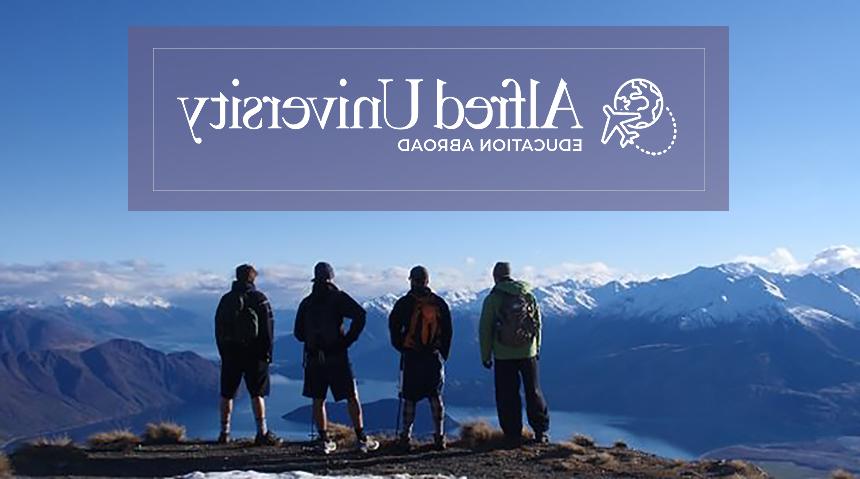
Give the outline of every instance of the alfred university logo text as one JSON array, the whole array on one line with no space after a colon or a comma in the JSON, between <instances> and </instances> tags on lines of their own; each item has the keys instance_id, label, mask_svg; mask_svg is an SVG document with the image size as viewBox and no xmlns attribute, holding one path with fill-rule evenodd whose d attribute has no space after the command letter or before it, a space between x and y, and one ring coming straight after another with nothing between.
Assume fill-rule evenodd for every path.
<instances>
[{"instance_id":1,"label":"alfred university logo text","mask_svg":"<svg viewBox=\"0 0 860 479\"><path fill-rule=\"evenodd\" d=\"M144 210L535 210L728 209L728 124L727 29L719 28L457 28L306 28L130 29L129 36L129 208Z\"/></svg>"}]
</instances>

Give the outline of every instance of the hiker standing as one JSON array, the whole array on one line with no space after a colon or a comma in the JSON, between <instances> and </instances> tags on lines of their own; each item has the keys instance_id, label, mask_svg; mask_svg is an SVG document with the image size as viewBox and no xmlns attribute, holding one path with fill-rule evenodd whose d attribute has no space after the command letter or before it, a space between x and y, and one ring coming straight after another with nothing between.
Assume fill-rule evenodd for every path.
<instances>
[{"instance_id":1,"label":"hiker standing","mask_svg":"<svg viewBox=\"0 0 860 479\"><path fill-rule=\"evenodd\" d=\"M479 329L482 362L485 368L491 369L495 358L494 374L496 403L499 422L507 440L514 445L522 441L522 404L520 394L520 382L522 382L525 395L528 421L535 434L535 441L542 443L548 442L549 417L547 405L540 388L538 363L541 341L541 318L538 304L527 282L512 280L510 263L498 262L493 269L495 285L490 293L484 300Z\"/></svg>"},{"instance_id":2,"label":"hiker standing","mask_svg":"<svg viewBox=\"0 0 860 479\"><path fill-rule=\"evenodd\" d=\"M444 408L442 398L444 379L444 364L449 355L452 337L452 322L449 308L445 301L429 289L429 273L424 266L415 266L410 272L409 278L411 286L410 291L396 302L389 316L389 330L392 345L401 353L401 398L404 402L403 411L403 429L400 439L400 446L406 450L410 448L412 430L415 418L416 403L424 398L428 398L434 423L434 445L439 451L447 448L444 433Z\"/></svg>"},{"instance_id":3,"label":"hiker standing","mask_svg":"<svg viewBox=\"0 0 860 479\"><path fill-rule=\"evenodd\" d=\"M266 419L265 398L270 392L269 366L272 360L274 329L274 320L271 306L266 296L255 288L256 270L251 264L242 264L236 268L236 277L229 292L222 296L216 311L215 322L215 334L218 351L221 358L221 401L220 405L221 419L221 431L217 442L224 444L229 442L233 401L243 378L250 397L257 428L255 445L278 445L282 441L267 428Z\"/></svg>"},{"instance_id":4,"label":"hiker standing","mask_svg":"<svg viewBox=\"0 0 860 479\"><path fill-rule=\"evenodd\" d=\"M355 429L357 448L363 452L375 451L380 444L364 433L362 413L350 360L348 354L348 349L359 337L366 323L366 311L346 293L338 289L333 282L335 270L327 263L321 262L315 265L312 291L299 305L294 326L294 335L297 340L304 343L304 380L303 395L313 400L313 415L320 437L320 449L326 455L336 450L336 443L328 437L325 404L327 392L330 388L335 401L347 400L349 413ZM350 318L350 327L346 333L343 329L344 318Z\"/></svg>"}]
</instances>

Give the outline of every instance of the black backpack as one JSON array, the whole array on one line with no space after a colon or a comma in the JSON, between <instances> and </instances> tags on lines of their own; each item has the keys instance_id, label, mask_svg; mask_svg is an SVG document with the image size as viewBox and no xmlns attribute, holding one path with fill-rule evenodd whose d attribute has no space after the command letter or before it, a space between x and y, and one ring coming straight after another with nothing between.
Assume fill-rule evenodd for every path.
<instances>
[{"instance_id":1,"label":"black backpack","mask_svg":"<svg viewBox=\"0 0 860 479\"><path fill-rule=\"evenodd\" d=\"M514 294L502 292L502 300L495 326L495 334L497 339L502 345L510 347L521 347L529 345L537 335L539 326L537 308L535 304L527 294Z\"/></svg>"},{"instance_id":2,"label":"black backpack","mask_svg":"<svg viewBox=\"0 0 860 479\"><path fill-rule=\"evenodd\" d=\"M247 294L234 294L233 297L235 301L230 309L225 314L219 315L219 322L220 340L225 343L246 346L259 339L260 325L259 317L255 309L251 305Z\"/></svg>"}]
</instances>

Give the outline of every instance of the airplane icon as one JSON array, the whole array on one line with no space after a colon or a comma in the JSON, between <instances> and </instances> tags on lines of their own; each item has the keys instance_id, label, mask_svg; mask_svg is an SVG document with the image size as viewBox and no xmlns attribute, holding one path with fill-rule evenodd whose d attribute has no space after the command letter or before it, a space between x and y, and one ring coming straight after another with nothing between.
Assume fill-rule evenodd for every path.
<instances>
[{"instance_id":1,"label":"airplane icon","mask_svg":"<svg viewBox=\"0 0 860 479\"><path fill-rule=\"evenodd\" d=\"M632 130L627 127L627 123L640 118L640 114L633 112L623 112L615 111L608 105L604 105L603 110L606 116L606 122L603 131L601 141L605 146L617 130L620 137L620 146L624 149L628 144L632 144L635 139L639 137L638 132Z\"/></svg>"}]
</instances>

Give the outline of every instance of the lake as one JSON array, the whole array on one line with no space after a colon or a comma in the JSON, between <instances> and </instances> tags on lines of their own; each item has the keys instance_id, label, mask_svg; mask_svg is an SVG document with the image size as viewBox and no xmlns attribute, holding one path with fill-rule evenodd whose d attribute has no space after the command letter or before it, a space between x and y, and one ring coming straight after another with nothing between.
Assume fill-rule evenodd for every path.
<instances>
[{"instance_id":1,"label":"lake","mask_svg":"<svg viewBox=\"0 0 860 479\"><path fill-rule=\"evenodd\" d=\"M688 459L695 457L691 452L656 438L634 433L624 427L628 422L624 418L597 414L551 410L551 434L554 440L568 439L575 433L582 433L592 437L600 444L607 445L619 439L623 440L631 447L669 458ZM87 436L95 432L117 427L127 427L136 432L142 430L148 421L172 420L186 426L189 437L215 439L219 432L218 398L213 398L211 403L150 412L114 421L74 429L65 432L77 441L84 441ZM269 428L286 439L306 440L312 430L311 423L301 424L282 420L282 415L310 402L301 396L302 382L274 374L272 378L272 391L267 403ZM236 401L233 415L232 428L233 437L252 437L255 433L255 423L246 394ZM370 402L382 399L397 397L397 386L395 382L364 380L359 382L359 392L362 402ZM481 418L497 426L496 409L489 407L462 407L447 404L447 413L459 423ZM418 407L427 407L425 402Z\"/></svg>"}]
</instances>

